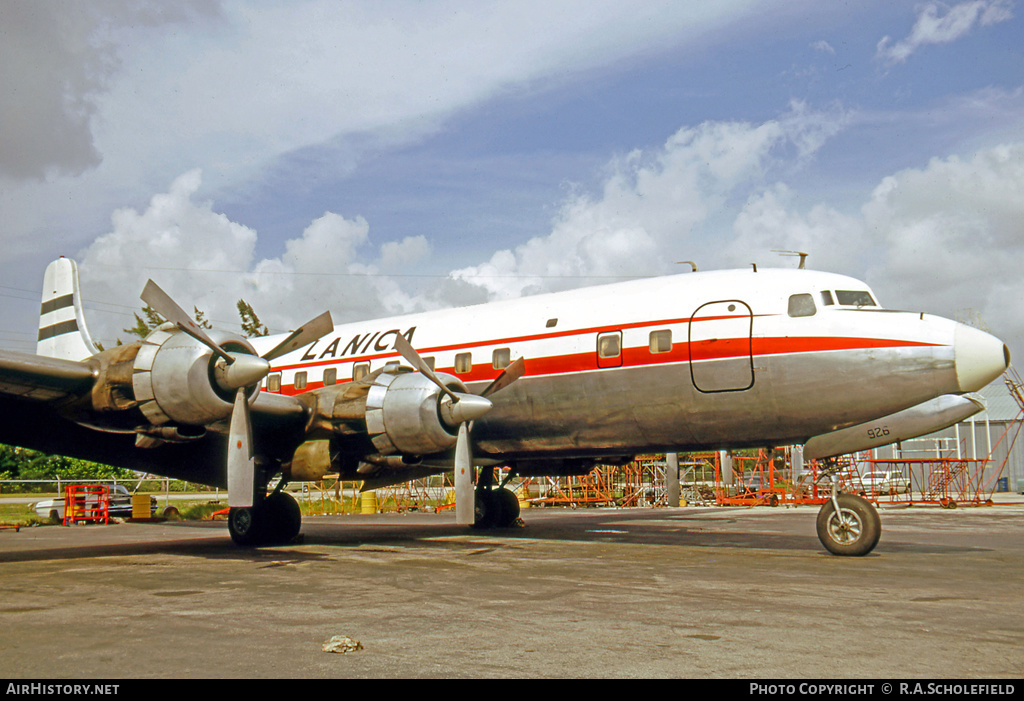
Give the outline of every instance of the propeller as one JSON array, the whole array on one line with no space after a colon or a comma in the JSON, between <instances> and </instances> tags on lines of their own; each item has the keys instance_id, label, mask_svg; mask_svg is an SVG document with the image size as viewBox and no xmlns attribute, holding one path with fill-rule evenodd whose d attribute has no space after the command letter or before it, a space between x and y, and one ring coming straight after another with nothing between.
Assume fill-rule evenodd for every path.
<instances>
[{"instance_id":1,"label":"propeller","mask_svg":"<svg viewBox=\"0 0 1024 701\"><path fill-rule=\"evenodd\" d=\"M443 402L440 407L442 418L451 426L458 425L454 459L456 510L456 522L460 525L472 525L475 520L475 501L472 452L469 435L471 422L487 413L493 406L488 397L510 385L525 373L525 362L522 357L510 365L478 395L454 392L441 381L430 367L419 355L404 336L398 333L393 347L417 370L426 376L446 394L449 401Z\"/></svg>"},{"instance_id":2,"label":"propeller","mask_svg":"<svg viewBox=\"0 0 1024 701\"><path fill-rule=\"evenodd\" d=\"M252 507L255 500L255 466L251 419L246 389L262 380L271 370L270 361L317 340L334 329L330 313L326 312L295 330L276 346L261 357L245 353L234 353L227 351L218 344L165 292L153 281L149 279L140 298L166 319L207 347L219 357L214 369L214 379L223 390L236 392L230 420L227 463L228 498L230 507Z\"/></svg>"}]
</instances>

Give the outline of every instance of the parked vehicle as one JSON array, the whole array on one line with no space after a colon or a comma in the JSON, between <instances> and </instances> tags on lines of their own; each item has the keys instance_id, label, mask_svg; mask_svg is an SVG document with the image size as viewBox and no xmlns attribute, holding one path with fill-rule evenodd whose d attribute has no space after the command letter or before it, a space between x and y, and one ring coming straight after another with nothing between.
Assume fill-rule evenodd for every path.
<instances>
[{"instance_id":1,"label":"parked vehicle","mask_svg":"<svg viewBox=\"0 0 1024 701\"><path fill-rule=\"evenodd\" d=\"M124 485L116 484L109 487L109 516L114 517L130 517L132 513L132 495ZM63 521L65 514L65 502L64 497L45 500L35 503L32 507L38 516L55 521ZM150 506L151 514L155 512L157 505L156 497L150 496Z\"/></svg>"},{"instance_id":2,"label":"parked vehicle","mask_svg":"<svg viewBox=\"0 0 1024 701\"><path fill-rule=\"evenodd\" d=\"M887 494L894 495L900 493L910 493L910 482L902 473L891 471L877 471L867 473L860 478L863 494Z\"/></svg>"}]
</instances>

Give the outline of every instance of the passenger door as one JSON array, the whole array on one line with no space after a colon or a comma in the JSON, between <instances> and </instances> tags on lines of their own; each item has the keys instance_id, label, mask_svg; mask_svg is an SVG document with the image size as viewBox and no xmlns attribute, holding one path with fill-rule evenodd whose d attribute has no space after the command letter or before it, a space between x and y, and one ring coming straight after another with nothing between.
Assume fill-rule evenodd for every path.
<instances>
[{"instance_id":1,"label":"passenger door","mask_svg":"<svg viewBox=\"0 0 1024 701\"><path fill-rule=\"evenodd\" d=\"M744 302L737 300L726 300L704 304L693 313L689 327L689 355L692 380L695 388L702 392L743 391L753 386L754 380L752 357L752 311Z\"/></svg>"}]
</instances>

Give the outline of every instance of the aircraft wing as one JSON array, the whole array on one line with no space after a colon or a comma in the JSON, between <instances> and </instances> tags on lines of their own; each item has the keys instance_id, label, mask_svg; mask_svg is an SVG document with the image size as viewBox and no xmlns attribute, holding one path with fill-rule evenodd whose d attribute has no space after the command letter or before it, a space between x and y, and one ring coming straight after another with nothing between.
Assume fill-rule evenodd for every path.
<instances>
[{"instance_id":1,"label":"aircraft wing","mask_svg":"<svg viewBox=\"0 0 1024 701\"><path fill-rule=\"evenodd\" d=\"M55 401L85 394L91 389L95 380L94 368L84 362L0 350L0 394L44 401Z\"/></svg>"}]
</instances>

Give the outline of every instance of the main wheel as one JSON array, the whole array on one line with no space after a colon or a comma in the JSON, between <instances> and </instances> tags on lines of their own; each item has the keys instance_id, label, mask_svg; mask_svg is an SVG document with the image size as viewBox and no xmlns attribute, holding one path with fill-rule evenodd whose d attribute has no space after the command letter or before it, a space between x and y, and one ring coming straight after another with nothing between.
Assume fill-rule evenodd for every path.
<instances>
[{"instance_id":1,"label":"main wheel","mask_svg":"<svg viewBox=\"0 0 1024 701\"><path fill-rule=\"evenodd\" d=\"M507 528L514 525L520 514L520 508L518 498L514 492L506 488L500 488L493 491L493 499L499 506L499 513L495 525L500 528Z\"/></svg>"},{"instance_id":2,"label":"main wheel","mask_svg":"<svg viewBox=\"0 0 1024 701\"><path fill-rule=\"evenodd\" d=\"M282 544L291 542L299 533L301 526L301 509L295 499L290 495L284 492L275 492L266 498L261 506L263 512L260 516L264 521L265 536L268 543Z\"/></svg>"},{"instance_id":3,"label":"main wheel","mask_svg":"<svg viewBox=\"0 0 1024 701\"><path fill-rule=\"evenodd\" d=\"M228 523L229 532L232 539L238 546L253 546L258 545L262 542L263 536L259 515L257 507L232 507L229 512Z\"/></svg>"},{"instance_id":4,"label":"main wheel","mask_svg":"<svg viewBox=\"0 0 1024 701\"><path fill-rule=\"evenodd\" d=\"M493 490L484 488L476 488L474 491L474 502L475 510L473 528L480 529L484 529L494 527L497 523L500 516L500 504Z\"/></svg>"},{"instance_id":5,"label":"main wheel","mask_svg":"<svg viewBox=\"0 0 1024 701\"><path fill-rule=\"evenodd\" d=\"M824 503L817 517L817 534L824 547L833 554L849 556L862 556L872 551L879 541L881 530L881 523L877 510L863 498L850 494L839 494L837 498L839 509L838 514L831 498Z\"/></svg>"}]
</instances>

